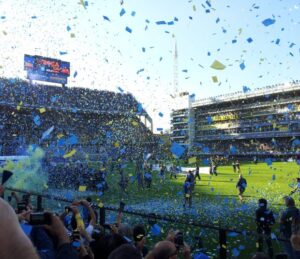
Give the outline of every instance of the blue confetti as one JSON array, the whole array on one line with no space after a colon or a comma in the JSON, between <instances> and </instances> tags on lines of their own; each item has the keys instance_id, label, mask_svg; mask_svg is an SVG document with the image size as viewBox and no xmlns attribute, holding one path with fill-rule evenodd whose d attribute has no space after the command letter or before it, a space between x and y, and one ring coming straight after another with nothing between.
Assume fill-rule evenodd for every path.
<instances>
[{"instance_id":1,"label":"blue confetti","mask_svg":"<svg viewBox=\"0 0 300 259\"><path fill-rule=\"evenodd\" d=\"M144 68L143 68L139 70L138 69L137 74L138 74L142 72L144 72Z\"/></svg>"},{"instance_id":2,"label":"blue confetti","mask_svg":"<svg viewBox=\"0 0 300 259\"><path fill-rule=\"evenodd\" d=\"M295 43L291 43L289 46L289 48L291 48L296 45Z\"/></svg>"},{"instance_id":3,"label":"blue confetti","mask_svg":"<svg viewBox=\"0 0 300 259\"><path fill-rule=\"evenodd\" d=\"M187 69L183 69L182 72L187 73L189 71Z\"/></svg>"},{"instance_id":4,"label":"blue confetti","mask_svg":"<svg viewBox=\"0 0 300 259\"><path fill-rule=\"evenodd\" d=\"M38 126L42 125L41 124L40 117L39 115L36 115L33 120L34 120L34 123Z\"/></svg>"},{"instance_id":5,"label":"blue confetti","mask_svg":"<svg viewBox=\"0 0 300 259\"><path fill-rule=\"evenodd\" d=\"M249 87L245 86L243 86L243 92L246 93L251 91L251 89Z\"/></svg>"},{"instance_id":6,"label":"blue confetti","mask_svg":"<svg viewBox=\"0 0 300 259\"><path fill-rule=\"evenodd\" d=\"M71 27L68 25L66 29L67 29L68 32L71 31Z\"/></svg>"},{"instance_id":7,"label":"blue confetti","mask_svg":"<svg viewBox=\"0 0 300 259\"><path fill-rule=\"evenodd\" d=\"M164 21L157 21L156 24L159 25L165 25L167 23Z\"/></svg>"},{"instance_id":8,"label":"blue confetti","mask_svg":"<svg viewBox=\"0 0 300 259\"><path fill-rule=\"evenodd\" d=\"M170 150L177 158L180 158L183 154L185 152L185 148L177 143L175 142L173 142L171 147Z\"/></svg>"},{"instance_id":9,"label":"blue confetti","mask_svg":"<svg viewBox=\"0 0 300 259\"><path fill-rule=\"evenodd\" d=\"M126 26L125 30L130 33L132 33L132 29L127 26Z\"/></svg>"},{"instance_id":10,"label":"blue confetti","mask_svg":"<svg viewBox=\"0 0 300 259\"><path fill-rule=\"evenodd\" d=\"M174 21L178 22L179 21L177 17L174 17Z\"/></svg>"},{"instance_id":11,"label":"blue confetti","mask_svg":"<svg viewBox=\"0 0 300 259\"><path fill-rule=\"evenodd\" d=\"M269 18L267 19L266 19L263 21L262 22L265 27L266 25L266 27L271 25L275 23L277 21L274 19Z\"/></svg>"},{"instance_id":12,"label":"blue confetti","mask_svg":"<svg viewBox=\"0 0 300 259\"><path fill-rule=\"evenodd\" d=\"M163 117L163 113L161 112L159 112L159 116L162 117Z\"/></svg>"},{"instance_id":13,"label":"blue confetti","mask_svg":"<svg viewBox=\"0 0 300 259\"><path fill-rule=\"evenodd\" d=\"M145 47L142 47L142 51L145 52L146 51Z\"/></svg>"},{"instance_id":14,"label":"blue confetti","mask_svg":"<svg viewBox=\"0 0 300 259\"><path fill-rule=\"evenodd\" d=\"M140 103L138 103L138 109L137 107L138 113L141 113L143 110L142 104Z\"/></svg>"},{"instance_id":15,"label":"blue confetti","mask_svg":"<svg viewBox=\"0 0 300 259\"><path fill-rule=\"evenodd\" d=\"M30 18L35 19L37 18L37 16L33 16Z\"/></svg>"},{"instance_id":16,"label":"blue confetti","mask_svg":"<svg viewBox=\"0 0 300 259\"><path fill-rule=\"evenodd\" d=\"M245 69L245 65L244 62L240 64L240 69L243 70Z\"/></svg>"},{"instance_id":17,"label":"blue confetti","mask_svg":"<svg viewBox=\"0 0 300 259\"><path fill-rule=\"evenodd\" d=\"M249 43L253 42L253 40L250 36L247 40L248 44Z\"/></svg>"},{"instance_id":18,"label":"blue confetti","mask_svg":"<svg viewBox=\"0 0 300 259\"><path fill-rule=\"evenodd\" d=\"M131 17L132 15L134 17L136 14L135 10L134 12L133 10L131 13Z\"/></svg>"},{"instance_id":19,"label":"blue confetti","mask_svg":"<svg viewBox=\"0 0 300 259\"><path fill-rule=\"evenodd\" d=\"M159 225L155 224L153 226L152 225L150 230L152 234L152 235L157 236L161 234L161 229Z\"/></svg>"},{"instance_id":20,"label":"blue confetti","mask_svg":"<svg viewBox=\"0 0 300 259\"><path fill-rule=\"evenodd\" d=\"M216 20L216 23L219 23L220 21L220 19L218 17Z\"/></svg>"},{"instance_id":21,"label":"blue confetti","mask_svg":"<svg viewBox=\"0 0 300 259\"><path fill-rule=\"evenodd\" d=\"M110 23L110 19L106 16L103 16L103 19L109 21Z\"/></svg>"},{"instance_id":22,"label":"blue confetti","mask_svg":"<svg viewBox=\"0 0 300 259\"><path fill-rule=\"evenodd\" d=\"M174 25L174 21L171 21L166 24L168 25Z\"/></svg>"},{"instance_id":23,"label":"blue confetti","mask_svg":"<svg viewBox=\"0 0 300 259\"><path fill-rule=\"evenodd\" d=\"M235 39L233 41L232 39L232 44L234 44L238 41Z\"/></svg>"},{"instance_id":24,"label":"blue confetti","mask_svg":"<svg viewBox=\"0 0 300 259\"><path fill-rule=\"evenodd\" d=\"M75 79L78 74L77 70L76 72L75 70L73 77L74 77Z\"/></svg>"},{"instance_id":25,"label":"blue confetti","mask_svg":"<svg viewBox=\"0 0 300 259\"><path fill-rule=\"evenodd\" d=\"M124 91L121 87L117 87L120 92L123 93Z\"/></svg>"},{"instance_id":26,"label":"blue confetti","mask_svg":"<svg viewBox=\"0 0 300 259\"><path fill-rule=\"evenodd\" d=\"M239 250L235 248L232 249L232 254L234 257L238 257L240 254Z\"/></svg>"},{"instance_id":27,"label":"blue confetti","mask_svg":"<svg viewBox=\"0 0 300 259\"><path fill-rule=\"evenodd\" d=\"M62 55L66 55L67 53L67 51L59 51L59 54Z\"/></svg>"},{"instance_id":28,"label":"blue confetti","mask_svg":"<svg viewBox=\"0 0 300 259\"><path fill-rule=\"evenodd\" d=\"M275 44L279 45L280 41L280 39L276 39Z\"/></svg>"},{"instance_id":29,"label":"blue confetti","mask_svg":"<svg viewBox=\"0 0 300 259\"><path fill-rule=\"evenodd\" d=\"M124 8L122 8L122 10L120 12L120 16L123 16L126 12Z\"/></svg>"}]
</instances>

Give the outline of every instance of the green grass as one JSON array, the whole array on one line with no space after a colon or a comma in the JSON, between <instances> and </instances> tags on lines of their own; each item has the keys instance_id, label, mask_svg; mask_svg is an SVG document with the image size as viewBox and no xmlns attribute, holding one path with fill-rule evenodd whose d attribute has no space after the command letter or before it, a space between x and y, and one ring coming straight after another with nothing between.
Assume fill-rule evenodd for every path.
<instances>
[{"instance_id":1,"label":"green grass","mask_svg":"<svg viewBox=\"0 0 300 259\"><path fill-rule=\"evenodd\" d=\"M246 179L248 184L245 194L245 200L242 204L238 198L235 186L238 179L238 174L233 172L231 165L218 167L218 176L201 175L201 182L197 181L193 196L193 209L184 210L182 206L183 202L183 196L182 192L183 188L184 176L180 176L176 179L170 179L168 174L164 184L155 172L153 175L153 184L150 190L144 189L139 190L137 186L137 181L129 183L128 194L122 193L117 183L119 182L119 175L115 172L111 172L108 177L108 183L110 188L104 195L97 199L106 204L113 204L118 206L120 199L124 200L127 205L137 210L153 212L185 218L193 218L203 223L216 225L231 229L255 231L254 215L258 199L264 197L269 201L269 206L277 216L284 209L283 196L288 195L296 185L295 178L299 176L299 166L293 162L274 162L271 167L264 163L252 164L254 163L241 163L241 172ZM216 248L218 244L218 233L215 231L194 228L190 226L172 226L183 228L186 236L190 236L190 243L193 243L192 237L200 235L206 240L205 245L213 258L216 253ZM249 258L248 254L255 251L255 237L239 235L234 237L228 237L228 251L232 255L232 249L237 248L241 254L237 258ZM134 176L134 169L132 164L129 164L125 172L130 176ZM127 220L136 223L142 220L129 216ZM276 252L281 251L278 242L274 241L274 247ZM159 224L166 230L171 226L163 222ZM293 195L298 206L299 204L298 193ZM278 235L277 225L273 227L275 235ZM240 246L246 247L239 250Z\"/></svg>"}]
</instances>

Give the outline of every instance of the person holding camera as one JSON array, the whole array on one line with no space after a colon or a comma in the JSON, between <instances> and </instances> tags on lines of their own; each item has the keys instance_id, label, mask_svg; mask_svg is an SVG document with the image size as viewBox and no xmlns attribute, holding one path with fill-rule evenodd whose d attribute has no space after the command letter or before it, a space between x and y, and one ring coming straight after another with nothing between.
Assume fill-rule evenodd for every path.
<instances>
[{"instance_id":1,"label":"person holding camera","mask_svg":"<svg viewBox=\"0 0 300 259\"><path fill-rule=\"evenodd\" d=\"M275 220L273 212L267 208L267 200L263 198L262 198L258 200L258 208L256 211L256 221L258 237L257 244L258 244L257 251L262 253L263 249L263 241L265 240L266 243L268 247L268 253L270 258L273 258L273 250L271 236L271 226L273 226L275 222Z\"/></svg>"}]
</instances>

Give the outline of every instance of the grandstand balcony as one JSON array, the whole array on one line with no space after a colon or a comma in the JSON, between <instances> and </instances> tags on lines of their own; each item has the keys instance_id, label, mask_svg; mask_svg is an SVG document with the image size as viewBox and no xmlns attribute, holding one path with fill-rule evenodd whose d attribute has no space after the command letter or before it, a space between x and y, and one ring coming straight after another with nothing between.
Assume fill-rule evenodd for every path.
<instances>
[{"instance_id":1,"label":"grandstand balcony","mask_svg":"<svg viewBox=\"0 0 300 259\"><path fill-rule=\"evenodd\" d=\"M243 139L251 139L256 138L254 139L265 138L269 138L294 137L298 137L300 136L300 132L298 131L292 132L290 131L286 132L269 131L265 132L261 132L241 133L236 133L228 134L204 135L206 136L196 134L195 139L197 141L207 141L222 140Z\"/></svg>"}]
</instances>

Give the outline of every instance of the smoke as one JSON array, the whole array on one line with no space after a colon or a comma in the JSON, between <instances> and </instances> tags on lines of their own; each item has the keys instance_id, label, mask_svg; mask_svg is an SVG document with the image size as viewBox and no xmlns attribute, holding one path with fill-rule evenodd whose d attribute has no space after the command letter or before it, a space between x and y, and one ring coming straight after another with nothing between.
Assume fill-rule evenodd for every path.
<instances>
[{"instance_id":1,"label":"smoke","mask_svg":"<svg viewBox=\"0 0 300 259\"><path fill-rule=\"evenodd\" d=\"M9 187L20 189L28 191L41 192L47 188L48 177L47 173L43 171L42 164L42 160L44 156L44 152L40 147L29 146L26 153L27 157L23 159L16 161L7 161L2 170L8 170L14 173L7 183Z\"/></svg>"}]
</instances>

